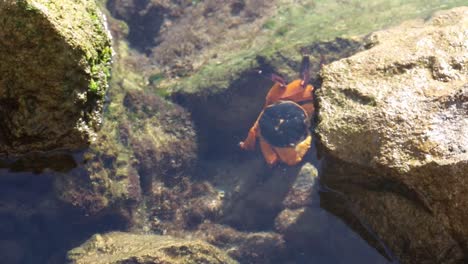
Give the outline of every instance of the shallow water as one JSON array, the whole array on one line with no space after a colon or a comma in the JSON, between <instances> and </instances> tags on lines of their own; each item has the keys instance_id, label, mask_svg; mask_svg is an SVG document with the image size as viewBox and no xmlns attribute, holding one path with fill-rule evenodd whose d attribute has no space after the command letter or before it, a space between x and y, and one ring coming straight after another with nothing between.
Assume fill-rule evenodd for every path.
<instances>
[{"instance_id":1,"label":"shallow water","mask_svg":"<svg viewBox=\"0 0 468 264\"><path fill-rule=\"evenodd\" d=\"M409 18L426 18L434 11L468 3L464 1L279 1L277 6L257 2L268 11L254 13L256 1L233 1L230 13L234 17L227 26L218 20L216 27L210 19L223 9L214 1L188 1L179 7L176 0L167 6L151 6L148 1L127 1L142 3L125 6L136 10L117 9L118 1L108 0L106 7L115 9L107 12L114 16L110 21L112 32L115 36L115 68L102 132L101 142L79 152L60 152L36 154L17 159L0 160L0 263L65 263L67 251L78 246L94 234L117 230L163 234L184 237L192 236L201 223L221 224L249 234L264 232L280 233L276 218L285 209L284 202L304 164L309 163L319 171L310 191L310 202L305 205L307 223L286 239L284 253L277 259L240 257L240 263L400 263L391 250L354 211L354 206L345 195L326 186L320 182L325 167L335 165L320 148L318 137L314 134L313 145L303 162L294 167L266 165L259 150L249 153L241 152L236 144L244 138L264 103L263 99L272 82L250 72L259 69L278 72L284 70L284 75L293 78L301 51L329 55L324 61L316 56L313 62L312 82L319 90L321 81L317 73L320 65L351 55L361 49L361 40L342 41L335 39L364 34L390 26ZM206 5L203 19L209 21L204 37L183 37L194 33L189 31L190 25L182 25L180 31L173 28L187 16L193 19L202 5ZM244 29L257 31L255 36L241 34L235 46L218 44L224 40L216 35L234 28L240 28L249 23L260 23ZM193 119L195 134L192 141L182 130L183 137L172 130L173 126L190 123ZM123 98L132 92L143 91L135 101L147 103L133 112ZM197 41L192 48L172 50L162 45ZM183 148L187 139L197 147L196 158L184 156L189 150ZM183 106L183 110L153 98L156 94ZM219 241L210 241L224 250L229 247L239 247L239 242L223 244ZM185 114L186 109L192 116L180 122L177 118ZM171 40L167 32L180 35L180 39ZM204 197L215 204L211 207L204 204ZM259 247L259 252L276 251ZM160 52L167 52L164 63ZM214 93L205 96L203 89ZM202 33L194 24L195 33ZM236 34L228 32L226 38Z\"/></svg>"}]
</instances>

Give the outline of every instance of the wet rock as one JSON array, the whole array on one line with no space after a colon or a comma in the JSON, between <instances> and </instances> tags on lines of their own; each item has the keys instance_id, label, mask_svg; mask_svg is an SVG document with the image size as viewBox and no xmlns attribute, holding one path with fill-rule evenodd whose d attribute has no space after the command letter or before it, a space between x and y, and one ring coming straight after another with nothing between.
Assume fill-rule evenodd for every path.
<instances>
[{"instance_id":1,"label":"wet rock","mask_svg":"<svg viewBox=\"0 0 468 264\"><path fill-rule=\"evenodd\" d=\"M88 264L137 263L205 263L209 264L220 263L238 263L229 257L224 252L213 246L199 240L184 239L180 239L167 236L149 235L114 232L101 235L95 235L79 247L71 250L68 254L69 263L82 264Z\"/></svg>"},{"instance_id":2,"label":"wet rock","mask_svg":"<svg viewBox=\"0 0 468 264\"><path fill-rule=\"evenodd\" d=\"M85 147L96 138L96 133L102 122L102 112L105 92L107 88L112 52L110 45L110 37L105 26L104 18L93 1L67 1L67 4L57 1L3 1L0 5L0 55L0 116L2 122L0 129L0 155L14 156L33 151L46 151L56 149L79 149Z\"/></svg>"},{"instance_id":3,"label":"wet rock","mask_svg":"<svg viewBox=\"0 0 468 264\"><path fill-rule=\"evenodd\" d=\"M226 251L227 254L241 263L277 263L285 261L287 255L285 243L281 235L273 232L253 232L249 233L236 231L235 229L223 225L208 223L203 223L198 228L193 235L198 238L202 239Z\"/></svg>"},{"instance_id":4,"label":"wet rock","mask_svg":"<svg viewBox=\"0 0 468 264\"><path fill-rule=\"evenodd\" d=\"M287 208L293 209L312 205L313 201L316 205L319 200L318 194L319 188L318 170L314 166L309 163L305 163L301 168L293 183L290 188L288 193L283 201L283 205Z\"/></svg>"},{"instance_id":5,"label":"wet rock","mask_svg":"<svg viewBox=\"0 0 468 264\"><path fill-rule=\"evenodd\" d=\"M320 110L317 131L323 144L330 154L344 162L344 167L330 166L325 180L329 185L346 193L358 206L360 214L384 240L403 262L414 263L435 260L445 263L459 262L463 252L467 252L467 241L468 201L465 194L468 190L468 186L464 179L468 170L468 154L464 147L468 145L467 114L468 106L466 102L468 75L467 45L468 11L466 6L438 13L428 21L409 21L397 27L374 33L369 36L368 50L326 66L322 71L323 85L318 93Z\"/></svg>"},{"instance_id":6,"label":"wet rock","mask_svg":"<svg viewBox=\"0 0 468 264\"><path fill-rule=\"evenodd\" d=\"M239 184L237 188L229 189L225 188L227 200L224 211L225 213L222 218L222 223L228 224L240 230L272 230L274 225L274 220L277 214L284 208L283 201L287 195L299 169L298 167L268 168L264 163L261 156L257 159L240 166L249 168L249 172L242 176L243 179L239 179ZM246 164L257 164L258 168ZM236 174L240 175L244 172L240 170Z\"/></svg>"},{"instance_id":7,"label":"wet rock","mask_svg":"<svg viewBox=\"0 0 468 264\"><path fill-rule=\"evenodd\" d=\"M132 153L117 144L115 138L108 134L99 134L97 142L92 144L90 148L76 157L78 166L73 170L63 173L55 172L56 176L53 183L55 195L62 201L82 210L85 214L98 217L107 214L115 214L129 216L130 211L141 198L141 193L140 176L134 167L130 159Z\"/></svg>"},{"instance_id":8,"label":"wet rock","mask_svg":"<svg viewBox=\"0 0 468 264\"><path fill-rule=\"evenodd\" d=\"M0 255L3 263L47 263L52 257L58 260L52 263L64 263L65 252L83 241L96 232L105 232L111 229L125 228L126 223L124 219L108 215L102 215L98 218L84 215L82 211L57 200L52 189L54 176L49 173L43 173L39 175L28 172L9 172L2 169L0 181ZM48 243L37 243L37 241L45 241Z\"/></svg>"},{"instance_id":9,"label":"wet rock","mask_svg":"<svg viewBox=\"0 0 468 264\"><path fill-rule=\"evenodd\" d=\"M387 255L386 247L365 224L351 212L351 217L355 222L346 224L339 218L335 216L336 212L330 205L352 210L348 201L341 199L328 199L329 193L336 193L320 183L316 167L307 162L301 166L300 171L290 177L294 178L294 182L289 186L289 193L284 197L282 211L277 214L274 220L274 230L284 237L288 259L294 263L310 262L327 263L388 263L388 259L392 258L391 252ZM354 232L349 226L359 231L360 236Z\"/></svg>"},{"instance_id":10,"label":"wet rock","mask_svg":"<svg viewBox=\"0 0 468 264\"><path fill-rule=\"evenodd\" d=\"M197 156L197 141L190 114L183 108L177 105L171 103L151 93L142 91L128 91L125 96L123 102L129 118L128 122L129 124L125 137L128 137L128 146L132 149L136 159L138 160L138 171L141 177L143 187L146 191L151 188L151 181L158 179L168 184L184 174L188 174L194 167ZM122 132L119 136L123 136Z\"/></svg>"},{"instance_id":11,"label":"wet rock","mask_svg":"<svg viewBox=\"0 0 468 264\"><path fill-rule=\"evenodd\" d=\"M147 208L150 220L150 226L152 230L163 234L168 233L176 233L186 229L190 230L195 228L204 221L216 221L221 216L223 207L223 194L207 182L194 182L185 177L177 185L169 186L161 182L157 182L153 183L153 188L147 199Z\"/></svg>"},{"instance_id":12,"label":"wet rock","mask_svg":"<svg viewBox=\"0 0 468 264\"><path fill-rule=\"evenodd\" d=\"M279 214L275 220L275 227L276 231L284 235L286 242L291 243L290 248L305 249L313 242L324 236L324 232L328 229L326 222L328 214L324 211L316 210L307 207L303 207L298 209L285 209Z\"/></svg>"},{"instance_id":13,"label":"wet rock","mask_svg":"<svg viewBox=\"0 0 468 264\"><path fill-rule=\"evenodd\" d=\"M324 232L328 227L328 215L325 211L320 209L319 182L317 169L309 163L305 163L300 169L296 176L291 176L294 180L290 185L287 193L282 202L282 211L276 217L274 221L274 227L276 231L283 235L289 246L295 250L299 250L304 249L319 238L324 236Z\"/></svg>"},{"instance_id":14,"label":"wet rock","mask_svg":"<svg viewBox=\"0 0 468 264\"><path fill-rule=\"evenodd\" d=\"M116 120L111 118L102 129L98 136L98 140L91 145L89 149L77 155L78 164L77 168L58 176L55 180L55 191L62 200L77 207L85 210L88 214L95 215L112 211L131 217L131 210L140 204L143 194L150 194L154 184L160 183L173 187L193 168L196 158L197 144L192 124L186 111L180 107L166 101L153 94L142 91L130 90L121 101L122 105L117 111L122 111L121 119Z\"/></svg>"},{"instance_id":15,"label":"wet rock","mask_svg":"<svg viewBox=\"0 0 468 264\"><path fill-rule=\"evenodd\" d=\"M151 61L160 66L168 76L187 77L202 66L204 61L220 56L226 50L238 50L252 40L252 32L260 32L263 24L274 10L274 6L271 1L259 0L229 0L222 2L211 0L204 0L190 6L183 11L183 15L178 19L174 21L163 31L156 38L159 43L152 48Z\"/></svg>"}]
</instances>

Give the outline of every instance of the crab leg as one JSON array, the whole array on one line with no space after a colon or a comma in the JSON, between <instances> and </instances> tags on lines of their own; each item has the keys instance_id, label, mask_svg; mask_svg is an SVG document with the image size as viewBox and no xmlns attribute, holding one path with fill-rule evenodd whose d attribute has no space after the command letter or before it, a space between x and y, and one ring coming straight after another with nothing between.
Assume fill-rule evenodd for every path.
<instances>
[{"instance_id":1,"label":"crab leg","mask_svg":"<svg viewBox=\"0 0 468 264\"><path fill-rule=\"evenodd\" d=\"M249 150L251 151L255 149L256 141L259 131L259 124L258 126L259 119L262 115L263 113L263 109L262 111L252 127L251 127L245 140L240 142L239 144L240 148L245 150Z\"/></svg>"},{"instance_id":2,"label":"crab leg","mask_svg":"<svg viewBox=\"0 0 468 264\"><path fill-rule=\"evenodd\" d=\"M309 149L311 144L311 138L312 140L310 133L309 134L305 140L294 147L280 148L274 148L274 150L282 161L288 165L291 166L295 165L302 161L303 158Z\"/></svg>"},{"instance_id":3,"label":"crab leg","mask_svg":"<svg viewBox=\"0 0 468 264\"><path fill-rule=\"evenodd\" d=\"M260 138L260 147L263 155L267 163L271 166L275 165L278 161L279 158L277 153L274 150L264 139Z\"/></svg>"},{"instance_id":4,"label":"crab leg","mask_svg":"<svg viewBox=\"0 0 468 264\"><path fill-rule=\"evenodd\" d=\"M240 148L245 150L249 150L251 151L255 149L256 140L258 127L256 123L250 130L249 129L248 135L245 140L240 142L239 144Z\"/></svg>"},{"instance_id":5,"label":"crab leg","mask_svg":"<svg viewBox=\"0 0 468 264\"><path fill-rule=\"evenodd\" d=\"M310 80L310 60L308 56L303 56L303 58L301 64L300 72L301 84L302 88L306 88L306 87Z\"/></svg>"}]
</instances>

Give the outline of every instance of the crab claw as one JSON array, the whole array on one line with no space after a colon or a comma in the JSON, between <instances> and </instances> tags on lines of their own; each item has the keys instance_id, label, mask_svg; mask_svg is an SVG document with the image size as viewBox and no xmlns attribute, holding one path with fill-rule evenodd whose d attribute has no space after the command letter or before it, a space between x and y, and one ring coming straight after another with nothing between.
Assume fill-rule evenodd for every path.
<instances>
[{"instance_id":1,"label":"crab claw","mask_svg":"<svg viewBox=\"0 0 468 264\"><path fill-rule=\"evenodd\" d=\"M262 75L264 77L273 81L274 82L281 84L281 86L285 86L287 85L286 80L282 77L274 73L266 74L261 69L258 73Z\"/></svg>"},{"instance_id":2,"label":"crab claw","mask_svg":"<svg viewBox=\"0 0 468 264\"><path fill-rule=\"evenodd\" d=\"M301 81L301 85L304 89L306 87L310 80L310 61L309 56L303 56L302 63L301 61L300 75Z\"/></svg>"},{"instance_id":3,"label":"crab claw","mask_svg":"<svg viewBox=\"0 0 468 264\"><path fill-rule=\"evenodd\" d=\"M272 81L276 82L281 84L281 86L286 86L286 81L280 76L273 73L272 73L270 78L271 78Z\"/></svg>"}]
</instances>

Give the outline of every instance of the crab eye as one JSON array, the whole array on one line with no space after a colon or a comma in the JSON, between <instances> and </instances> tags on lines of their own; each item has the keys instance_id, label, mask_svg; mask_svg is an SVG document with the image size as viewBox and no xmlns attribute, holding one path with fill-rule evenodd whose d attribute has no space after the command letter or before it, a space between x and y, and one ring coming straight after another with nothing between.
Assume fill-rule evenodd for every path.
<instances>
[{"instance_id":1,"label":"crab eye","mask_svg":"<svg viewBox=\"0 0 468 264\"><path fill-rule=\"evenodd\" d=\"M310 80L310 61L309 56L303 56L303 59L302 59L300 71L301 85L303 87L307 86Z\"/></svg>"}]
</instances>

